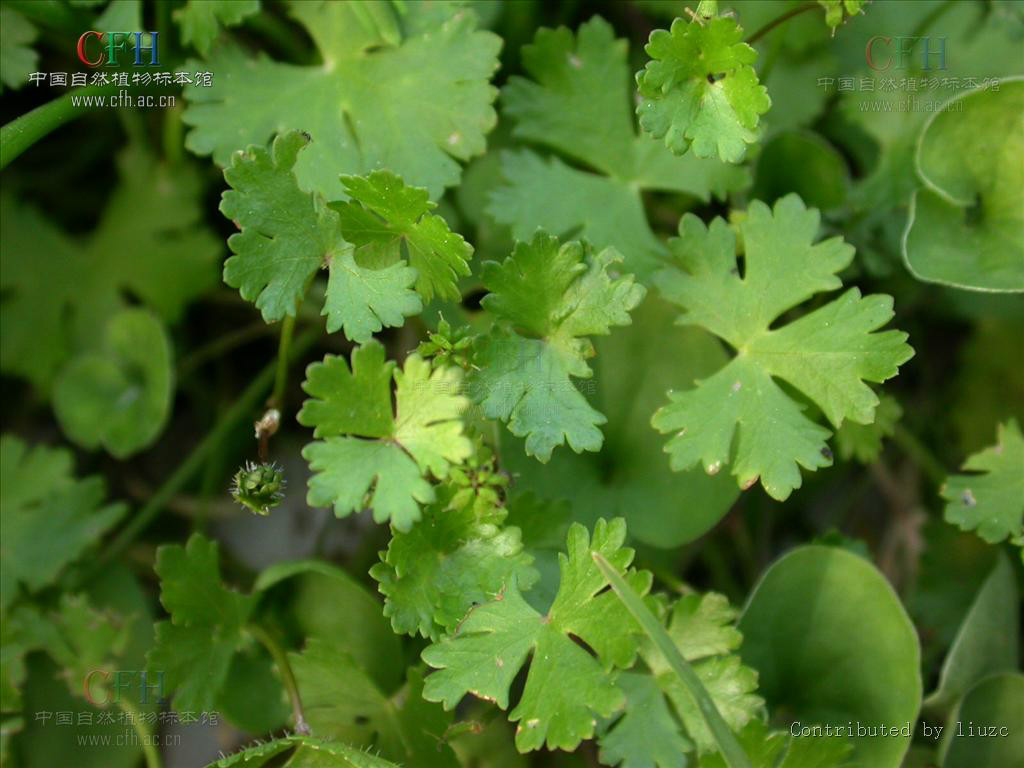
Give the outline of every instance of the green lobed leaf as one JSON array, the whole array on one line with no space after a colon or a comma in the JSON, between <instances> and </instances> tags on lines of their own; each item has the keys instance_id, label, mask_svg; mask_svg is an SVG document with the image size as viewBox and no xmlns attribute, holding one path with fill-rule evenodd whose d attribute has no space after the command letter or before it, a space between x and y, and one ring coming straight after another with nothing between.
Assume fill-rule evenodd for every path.
<instances>
[{"instance_id":1,"label":"green lobed leaf","mask_svg":"<svg viewBox=\"0 0 1024 768\"><path fill-rule=\"evenodd\" d=\"M61 366L74 354L102 348L108 320L131 303L142 303L170 324L179 319L188 303L215 285L216 264L220 251L217 240L200 220L200 180L192 166L170 166L137 145L131 145L117 156L119 182L105 205L95 229L82 241L57 230L41 213L5 195L0 198L4 226L0 232L0 286L4 295L0 310L4 332L0 339L0 366L6 372L27 378L38 388L47 391Z\"/></svg>"},{"instance_id":2,"label":"green lobed leaf","mask_svg":"<svg viewBox=\"0 0 1024 768\"><path fill-rule=\"evenodd\" d=\"M57 610L52 612L48 618L51 623L44 647L51 657L61 668L61 674L70 692L77 696L83 696L83 686L88 684L90 674L97 670L104 670L106 680L114 670L116 662L124 651L129 639L130 619L93 606L86 595L65 593L61 595ZM108 692L108 700L114 693Z\"/></svg>"},{"instance_id":3,"label":"green lobed leaf","mask_svg":"<svg viewBox=\"0 0 1024 768\"><path fill-rule=\"evenodd\" d=\"M456 632L423 650L423 659L437 671L427 677L423 695L427 700L442 702L446 709L452 709L469 693L508 709L510 687L532 651L533 655L523 692L509 719L517 723L516 746L522 752L540 748L572 750L595 732L595 717L607 717L622 707L625 698L608 673L614 668L628 668L636 657L639 628L613 594L603 590L607 583L590 555L600 551L618 572L626 572L634 552L622 546L626 534L624 522L599 520L591 537L583 526L574 523L567 536L567 554L559 554L560 586L547 615L542 615L525 602L513 578L499 596L471 610ZM626 578L634 589L646 594L651 582L649 574L629 571ZM596 655L590 655L572 639L581 639Z\"/></svg>"},{"instance_id":4,"label":"green lobed leaf","mask_svg":"<svg viewBox=\"0 0 1024 768\"><path fill-rule=\"evenodd\" d=\"M801 483L799 466L812 470L832 464L825 440L831 433L803 414L804 407L774 381L780 378L814 402L836 428L847 419L863 424L873 423L878 397L865 382L881 382L897 374L898 367L913 355L905 333L894 330L875 332L893 316L891 296L864 296L854 287L829 303L778 328L771 327L780 315L819 293L842 287L836 273L851 261L854 251L838 237L814 244L820 220L817 210L808 210L794 194L776 202L773 210L755 200L739 227L745 249L741 276L736 255L736 233L719 217L708 226L688 213L680 223L680 237L670 243L679 266L664 270L658 278L664 296L686 310L678 322L702 326L728 343L738 353L723 368L691 389L670 393L670 403L655 413L651 423L661 432L674 434L667 447L673 469L687 469L699 463L712 475L729 462L741 488L748 488L759 480L771 497L784 501Z\"/></svg>"},{"instance_id":5,"label":"green lobed leaf","mask_svg":"<svg viewBox=\"0 0 1024 768\"><path fill-rule=\"evenodd\" d=\"M386 596L384 614L389 617L395 633L418 634L435 641L445 632L453 631L472 606L493 599L512 578L524 589L529 589L537 579L537 573L531 566L534 557L524 552L519 528L502 526L504 513L482 518L472 506L457 507L452 491L445 489L435 503L425 509L421 520L406 533L395 532L380 562L371 567L370 573L377 581L380 592Z\"/></svg>"},{"instance_id":6,"label":"green lobed leaf","mask_svg":"<svg viewBox=\"0 0 1024 768\"><path fill-rule=\"evenodd\" d=\"M55 582L63 570L76 560L125 514L127 508L121 503L105 504L105 483L99 475L77 480L72 476L72 458L68 451L41 445L30 447L14 436L4 435L0 440L0 568L1 575L0 610L5 611L15 599L19 585L31 592L35 592Z\"/></svg>"},{"instance_id":7,"label":"green lobed leaf","mask_svg":"<svg viewBox=\"0 0 1024 768\"><path fill-rule=\"evenodd\" d=\"M212 45L222 28L236 26L242 23L246 17L256 13L260 10L259 0L188 0L183 7L176 9L172 15L181 28L181 37L184 44L193 46L204 56L208 54Z\"/></svg>"},{"instance_id":8,"label":"green lobed leaf","mask_svg":"<svg viewBox=\"0 0 1024 768\"><path fill-rule=\"evenodd\" d=\"M509 225L516 239L528 240L538 227L554 234L583 238L599 249L613 247L623 254L628 269L642 277L651 273L666 251L648 224L641 193L650 190L679 193L700 200L720 199L749 183L747 170L690 155L677 158L664 145L636 131L631 112L630 74L627 63L627 40L615 39L612 27L598 16L580 25L575 37L569 29L538 29L534 41L522 48L523 66L532 79L512 76L502 94L506 113L514 119L513 136L548 148L569 159L583 164L585 169L573 168L556 157L544 158L529 149L501 153L502 185L491 191L487 211L494 220Z\"/></svg>"},{"instance_id":9,"label":"green lobed leaf","mask_svg":"<svg viewBox=\"0 0 1024 768\"><path fill-rule=\"evenodd\" d=\"M491 331L477 341L469 383L470 392L487 417L505 420L512 434L526 438L525 451L542 462L548 461L554 448L567 442L575 452L600 450L603 439L599 427L606 418L594 409L573 382L573 378L589 379L593 373L586 361L595 354L588 336L610 334L611 327L630 324L629 312L641 302L646 290L630 276L614 277L610 274L621 257L611 249L595 254L576 241L559 245L557 238L538 231L529 243L517 243L511 256L502 263L486 262L483 267L483 281L489 292L481 302L497 321Z\"/></svg>"},{"instance_id":10,"label":"green lobed leaf","mask_svg":"<svg viewBox=\"0 0 1024 768\"><path fill-rule=\"evenodd\" d=\"M772 106L766 88L760 84L752 65L757 55L753 48L742 42L742 31L733 18L720 17L699 22L676 18L669 31L659 29L652 32L644 51L652 58L636 76L640 100L637 110L643 130L663 141L674 154L681 155L691 149L700 158L716 157L734 163L742 160L747 145L755 141L758 118Z\"/></svg>"},{"instance_id":11,"label":"green lobed leaf","mask_svg":"<svg viewBox=\"0 0 1024 768\"><path fill-rule=\"evenodd\" d=\"M941 497L946 500L945 519L964 530L974 530L984 540L994 544L1009 537L1019 542L1024 536L1024 474L1020 471L1024 463L1024 436L1017 421L1012 418L998 426L996 444L968 457L962 469L974 474L951 475L940 490Z\"/></svg>"},{"instance_id":12,"label":"green lobed leaf","mask_svg":"<svg viewBox=\"0 0 1024 768\"><path fill-rule=\"evenodd\" d=\"M406 532L421 516L420 505L435 501L435 491L427 476L444 480L452 464L460 463L472 453L472 444L463 434L460 416L469 403L461 393L461 370L454 368L431 369L431 364L414 354L408 357L403 371L384 359L384 347L373 341L353 351L351 371L344 358L328 355L323 362L310 365L303 387L313 399L307 400L297 418L301 424L315 428L314 436L321 439L306 446L302 452L314 473L309 482L308 502L313 506L333 506L336 516L344 517L369 505L377 522L390 521L396 530ZM395 409L392 415L389 380L395 380Z\"/></svg>"},{"instance_id":13,"label":"green lobed leaf","mask_svg":"<svg viewBox=\"0 0 1024 768\"><path fill-rule=\"evenodd\" d=\"M37 31L32 23L10 6L5 6L0 9L0 92L5 87L15 89L21 88L29 82L28 77L38 67L38 55L31 46L37 37Z\"/></svg>"},{"instance_id":14,"label":"green lobed leaf","mask_svg":"<svg viewBox=\"0 0 1024 768\"><path fill-rule=\"evenodd\" d=\"M357 254L368 253L372 261L393 264L399 258L400 248L404 242L410 264L417 272L416 289L428 301L436 294L443 298L460 299L457 278L471 274L467 263L474 249L458 234L451 232L443 217L429 212L438 207L429 199L427 189L407 187L399 177L387 171L374 171L365 177L341 176L346 193L353 202L334 203L332 207L339 212L344 233L357 249Z\"/></svg>"},{"instance_id":15,"label":"green lobed leaf","mask_svg":"<svg viewBox=\"0 0 1024 768\"><path fill-rule=\"evenodd\" d=\"M324 204L320 195L299 189L294 166L310 139L294 130L277 136L270 151L255 146L242 153L236 153L223 175L232 189L224 192L219 210L242 230L229 238L228 244L234 254L224 264L225 283L240 290L242 297L255 303L266 322L275 322L288 315L294 316L311 280L323 266L330 270L323 314L327 316L327 328L330 333L342 329L350 339L363 342L385 326L401 326L406 316L418 313L423 308L419 297L412 289L417 273L398 256L368 267L357 260L355 246L346 239L342 226L342 217ZM414 192L393 179L393 193Z\"/></svg>"},{"instance_id":16,"label":"green lobed leaf","mask_svg":"<svg viewBox=\"0 0 1024 768\"><path fill-rule=\"evenodd\" d=\"M233 657L249 641L243 631L255 605L255 599L226 588L220 580L217 544L198 533L191 536L186 546L164 545L158 549L155 570L160 579L161 602L171 618L156 625L156 642L147 656L147 672L153 679L162 674L167 687L174 690L173 703L176 710L194 712L213 711L217 696L227 679Z\"/></svg>"},{"instance_id":17,"label":"green lobed leaf","mask_svg":"<svg viewBox=\"0 0 1024 768\"><path fill-rule=\"evenodd\" d=\"M477 30L474 12L460 7L427 20L425 12L412 7L408 15L417 17L402 30L390 3L316 3L301 1L288 3L289 14L312 36L322 63L310 67L274 61L262 55L253 59L231 42L215 48L207 61L190 63L187 68L213 71L212 87L188 86L184 94L190 103L182 118L191 127L185 146L200 155L211 155L219 165L227 165L232 153L253 144L261 145L277 132L301 130L313 136L312 146L296 163L296 175L301 189L320 193L328 200L340 199L345 194L339 179L342 174L363 174L387 168L413 185L427 187L433 200L459 181L462 163L485 150L485 135L497 121L492 106L497 91L488 83L497 65L501 39L489 32Z\"/></svg>"},{"instance_id":18,"label":"green lobed leaf","mask_svg":"<svg viewBox=\"0 0 1024 768\"><path fill-rule=\"evenodd\" d=\"M689 733L696 735L705 745L702 749L714 749L721 752L730 768L749 768L749 761L730 730L746 722L747 716L736 721L736 713L728 713L728 720L721 710L722 696L716 701L704 683L721 679L714 671L708 676L709 665L722 661L730 662L733 667L739 667L738 658L713 658L703 666L703 673L689 663L660 620L643 601L642 597L615 570L601 553L594 553L593 558L600 571L609 581L614 593L642 628L649 642L644 646L644 659L675 706ZM743 693L756 686L756 675L747 670L753 677L753 685L740 685ZM760 708L760 699L753 705Z\"/></svg>"},{"instance_id":19,"label":"green lobed leaf","mask_svg":"<svg viewBox=\"0 0 1024 768\"><path fill-rule=\"evenodd\" d=\"M548 464L541 465L526 455L517 442L502 450L502 466L516 478L516 491L530 491L545 499L567 501L572 507L573 520L588 524L600 517L625 517L631 536L653 547L671 548L698 538L721 519L740 493L734 481L726 473L711 477L702 471L673 472L664 459L661 442L652 438L650 415L663 401L665 391L680 381L691 381L711 374L729 360L719 341L701 328L674 325L675 309L657 295L649 294L631 314L632 322L609 336L595 338L594 378L584 383L592 406L609 419L602 429L605 439L600 453L556 452Z\"/></svg>"},{"instance_id":20,"label":"green lobed leaf","mask_svg":"<svg viewBox=\"0 0 1024 768\"><path fill-rule=\"evenodd\" d=\"M693 743L682 734L670 711L657 681L649 675L624 672L615 681L626 697L622 716L600 737L600 759L603 764L628 768L673 768L679 765L685 754L693 751Z\"/></svg>"}]
</instances>

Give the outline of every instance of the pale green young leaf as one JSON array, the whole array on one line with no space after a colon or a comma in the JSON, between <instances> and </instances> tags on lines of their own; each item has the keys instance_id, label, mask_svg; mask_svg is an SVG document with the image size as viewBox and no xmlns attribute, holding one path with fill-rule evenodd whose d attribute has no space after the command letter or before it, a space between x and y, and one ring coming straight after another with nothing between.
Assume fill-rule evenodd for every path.
<instances>
[{"instance_id":1,"label":"pale green young leaf","mask_svg":"<svg viewBox=\"0 0 1024 768\"><path fill-rule=\"evenodd\" d=\"M710 592L701 595L695 594L682 596L675 602L670 615L668 633L684 658L691 661L711 656L725 655L736 651L742 643L742 635L734 626L739 614L724 595Z\"/></svg>"},{"instance_id":2,"label":"pale green young leaf","mask_svg":"<svg viewBox=\"0 0 1024 768\"><path fill-rule=\"evenodd\" d=\"M288 4L290 15L310 33L323 63L308 67L274 61L263 55L253 58L231 43L216 47L207 61L193 67L213 71L212 87L190 86L185 90L189 105L183 120L192 127L185 144L197 154L210 155L221 165L227 165L232 153L253 144L262 145L275 133L298 129L311 135L314 143L296 162L296 175L302 190L319 192L329 201L344 197L341 174L365 174L385 167L415 186L426 187L434 200L460 179L460 163L485 151L485 135L497 121L492 105L496 92L488 81L498 65L499 37L477 29L473 10L461 8L400 30L396 10L384 3L316 3L300 1ZM423 16L414 7L409 16Z\"/></svg>"},{"instance_id":3,"label":"pale green young leaf","mask_svg":"<svg viewBox=\"0 0 1024 768\"><path fill-rule=\"evenodd\" d=\"M622 716L600 736L600 759L603 764L625 768L676 768L695 745L682 733L672 715L657 681L652 676L631 672L623 672L615 681L626 697Z\"/></svg>"},{"instance_id":4,"label":"pale green young leaf","mask_svg":"<svg viewBox=\"0 0 1024 768\"><path fill-rule=\"evenodd\" d=\"M103 478L95 476L76 481L72 473L72 460L69 451L41 446L30 447L14 436L4 435L0 441L0 578L0 610L6 611L15 598L19 584L32 593L52 584L66 567L77 559L123 516L126 510L123 504L103 504L106 494Z\"/></svg>"},{"instance_id":5,"label":"pale green young leaf","mask_svg":"<svg viewBox=\"0 0 1024 768\"><path fill-rule=\"evenodd\" d=\"M436 294L444 298L459 299L457 278L471 274L468 265L473 249L461 236L451 231L443 218L430 212L437 207L429 198L426 189L406 186L400 178L388 171L375 171L366 177L341 176L346 193L353 202L336 203L331 206L340 213L342 229L347 239L357 247L357 255L365 250L373 261L391 264L400 259L400 247L404 244L411 265L417 272L416 289L428 301Z\"/></svg>"},{"instance_id":6,"label":"pale green young leaf","mask_svg":"<svg viewBox=\"0 0 1024 768\"><path fill-rule=\"evenodd\" d=\"M173 18L180 25L182 41L187 45L192 45L204 56L208 54L214 41L222 29L241 24L245 18L258 12L260 8L259 0L188 0L185 5L173 11Z\"/></svg>"},{"instance_id":7,"label":"pale green young leaf","mask_svg":"<svg viewBox=\"0 0 1024 768\"><path fill-rule=\"evenodd\" d=\"M346 239L339 214L327 207L318 194L301 191L295 175L295 164L310 138L296 131L278 135L270 152L260 147L251 147L245 152L234 155L224 177L232 188L223 194L220 210L242 230L227 240L234 255L225 262L224 279L246 299L254 302L266 322L275 322L290 314L294 316L312 278L322 266L330 270L323 313L327 318L328 332L342 329L351 340L365 341L384 326L401 326L406 316L420 312L422 304L412 287L417 274L400 258L366 267L357 260L353 244Z\"/></svg>"},{"instance_id":8,"label":"pale green young leaf","mask_svg":"<svg viewBox=\"0 0 1024 768\"><path fill-rule=\"evenodd\" d=\"M574 383L573 378L589 379L593 374L586 360L594 355L589 336L608 334L612 327L630 324L629 312L639 304L646 290L630 276L611 277L620 256L610 249L595 254L576 241L559 245L558 239L538 231L530 242L519 242L504 263L485 262L482 277L489 293L481 302L497 321L495 327L477 343L469 389L488 417L506 421L512 434L526 438L526 452L545 463L556 446L566 443L576 452L600 450L603 438L598 428L606 419L590 405Z\"/></svg>"},{"instance_id":9,"label":"pale green young leaf","mask_svg":"<svg viewBox=\"0 0 1024 768\"><path fill-rule=\"evenodd\" d=\"M472 606L493 599L512 578L525 590L536 582L537 572L530 566L534 558L524 551L519 529L481 518L472 506L456 507L451 490L440 493L438 501L424 509L423 519L407 533L395 532L386 551L369 572L378 582L380 592L386 596L384 614L390 617L395 633L418 634L436 641L442 633L453 630Z\"/></svg>"},{"instance_id":10,"label":"pale green young leaf","mask_svg":"<svg viewBox=\"0 0 1024 768\"><path fill-rule=\"evenodd\" d=\"M713 196L719 199L749 183L748 171L716 161L672 154L664 145L635 130L632 113L626 39L615 39L612 27L598 16L581 25L575 36L567 28L539 29L533 42L522 49L523 66L532 79L512 76L502 95L506 113L514 119L513 136L545 147L586 166L589 170L573 168L554 157L545 159L531 150L502 153L502 185L492 191L486 211L497 221L509 225L515 238L527 241L538 227L561 236L573 235L587 240L598 249L613 246L624 255L628 269L642 277L656 267L666 250L648 225L641 195L641 190L675 191L706 202Z\"/></svg>"},{"instance_id":11,"label":"pale green young leaf","mask_svg":"<svg viewBox=\"0 0 1024 768\"><path fill-rule=\"evenodd\" d=\"M728 661L728 657L711 657L701 662L703 671L698 673L697 668L686 660L670 634L664 629L659 600L644 602L643 596L621 576L602 554L594 552L593 559L600 571L608 580L615 595L639 624L646 636L642 651L646 663L672 701L677 712L686 724L701 740L704 748L721 750L730 768L750 768L749 761L737 742L732 729L738 721L741 725L752 715L754 707L760 708L760 701L754 697L747 708L732 707L727 721L720 710L724 704L735 704L721 695L736 686L719 687L718 694L724 701L715 701L705 684L708 680L717 681L721 676L708 668L721 661ZM752 685L742 684L740 694L745 694L747 688L756 687L756 680ZM743 669L738 663L731 666Z\"/></svg>"},{"instance_id":12,"label":"pale green young leaf","mask_svg":"<svg viewBox=\"0 0 1024 768\"><path fill-rule=\"evenodd\" d=\"M684 660L688 663L725 724L736 732L763 714L764 702L756 693L758 673L742 664L735 654L743 639L735 625L738 614L725 597L716 593L685 595L676 601L670 613L667 635ZM701 753L718 750L718 744L694 695L652 643L641 645L641 654L648 669L649 695L661 698L661 704L648 700L648 707L658 710L670 706L675 718L659 718L663 725L657 729L662 739L678 738L687 744L685 752L696 750ZM602 749L606 746L609 733L601 739ZM631 756L636 760L644 752L634 751Z\"/></svg>"},{"instance_id":13,"label":"pale green young leaf","mask_svg":"<svg viewBox=\"0 0 1024 768\"><path fill-rule=\"evenodd\" d=\"M742 41L742 30L732 18L720 17L700 22L677 18L669 31L659 29L652 32L645 50L652 60L635 76L641 100L637 110L643 130L665 143L674 154L681 155L690 150L701 158L717 157L726 162L740 162L748 145L756 140L759 117L771 107L771 100L752 67L757 55L753 48Z\"/></svg>"},{"instance_id":14,"label":"pale green young leaf","mask_svg":"<svg viewBox=\"0 0 1024 768\"><path fill-rule=\"evenodd\" d=\"M942 498L946 500L945 519L964 530L974 530L983 540L993 543L1009 538L1020 541L1024 536L1024 438L1017 420L1011 418L998 426L996 444L970 456L961 468L970 474L951 475L941 489Z\"/></svg>"},{"instance_id":15,"label":"pale green young leaf","mask_svg":"<svg viewBox=\"0 0 1024 768\"><path fill-rule=\"evenodd\" d=\"M533 657L521 698L508 718L517 722L516 745L523 752L543 747L571 750L595 733L595 717L608 717L621 708L625 697L609 675L610 669L630 667L636 656L639 628L613 593L604 590L607 582L592 560L591 552L601 552L618 572L626 572L634 552L624 547L625 527L623 520L598 521L591 539L584 527L576 523L569 529L566 554L559 554L560 586L547 615L542 615L526 603L513 579L496 598L471 610L454 634L428 647L422 654L425 661L437 670L427 678L423 696L429 700L443 702L446 709L453 709L468 692L506 709L509 705L510 686L532 651ZM629 571L626 578L636 590L646 594L651 582L649 574ZM597 656L590 656L572 638L581 639Z\"/></svg>"},{"instance_id":16,"label":"pale green young leaf","mask_svg":"<svg viewBox=\"0 0 1024 768\"><path fill-rule=\"evenodd\" d=\"M107 322L102 350L77 355L59 373L54 386L53 403L56 416L67 437L82 447L93 449L101 446L115 457L124 458L152 444L162 430L170 413L173 390L172 348L165 327L149 310L125 308Z\"/></svg>"},{"instance_id":17,"label":"pale green young leaf","mask_svg":"<svg viewBox=\"0 0 1024 768\"><path fill-rule=\"evenodd\" d=\"M162 605L170 615L170 620L157 623L155 644L147 656L147 671L153 679L162 674L167 687L174 690L173 704L180 711L211 711L220 690L226 681L233 656L248 640L243 631L255 605L255 599L225 587L220 577L217 543L195 533L185 545L165 545L158 549L155 570L160 579Z\"/></svg>"},{"instance_id":18,"label":"pale green young leaf","mask_svg":"<svg viewBox=\"0 0 1024 768\"><path fill-rule=\"evenodd\" d=\"M693 669L725 722L733 731L739 731L750 721L761 716L764 710L764 700L756 693L758 680L757 672L751 668L742 664L740 658L734 655L716 655L693 663ZM699 753L718 749L716 739L706 723L699 704L692 694L670 670L653 663L654 673L658 682L683 724L685 732L696 743Z\"/></svg>"},{"instance_id":19,"label":"pale green young leaf","mask_svg":"<svg viewBox=\"0 0 1024 768\"><path fill-rule=\"evenodd\" d=\"M461 393L461 370L452 367L432 370L429 362L410 354L402 371L385 361L383 347L374 341L353 351L351 370L343 358L331 355L309 367L304 388L310 396L297 417L302 425L315 428L314 436L322 439L307 445L302 452L314 473L309 482L308 500L312 506L331 506L340 518L369 505L377 522L390 521L398 531L407 531L421 516L420 505L435 501L435 490L427 477L445 479L451 465L465 460L472 452L472 445L462 431L461 414L469 403ZM391 410L390 381L395 380L395 412Z\"/></svg>"},{"instance_id":20,"label":"pale green young leaf","mask_svg":"<svg viewBox=\"0 0 1024 768\"><path fill-rule=\"evenodd\" d=\"M5 331L0 339L0 366L4 371L25 377L46 391L60 367L72 354L94 350L103 346L106 323L112 316L133 303L140 303L155 311L165 322L175 323L189 302L214 286L220 249L217 239L201 222L200 179L190 165L169 166L134 144L118 155L119 182L106 204L95 229L82 241L60 232L38 212L5 195L0 200L4 225L0 231L0 286L4 294L0 316Z\"/></svg>"},{"instance_id":21,"label":"pale green young leaf","mask_svg":"<svg viewBox=\"0 0 1024 768\"><path fill-rule=\"evenodd\" d=\"M396 691L383 690L365 670L346 652L325 639L311 639L302 653L291 653L289 657L302 697L305 715L314 733L367 749L409 768L454 768L459 765L450 747L444 743L444 737L453 717L435 704L424 701L421 693L423 685L421 673L411 667L406 683Z\"/></svg>"},{"instance_id":22,"label":"pale green young leaf","mask_svg":"<svg viewBox=\"0 0 1024 768\"><path fill-rule=\"evenodd\" d=\"M736 233L720 218L707 225L687 214L680 223L680 238L670 243L679 266L664 270L659 277L664 296L685 310L679 322L702 326L727 342L738 354L723 368L691 389L670 393L670 403L655 413L651 423L661 432L674 434L667 446L673 469L687 469L701 463L711 475L730 463L740 486L746 489L759 480L772 497L782 500L801 484L799 466L812 470L831 464L831 454L825 442L830 433L806 416L801 405L776 383L775 378L783 380L816 403L835 428L848 419L863 424L873 423L878 398L866 382L879 383L897 374L898 367L914 354L901 331L876 331L892 318L892 298L882 295L862 297L855 287L829 303L778 328L770 327L780 315L819 293L842 287L836 273L851 261L854 249L836 238L815 244L820 215L806 208L795 194L777 201L773 210L755 200L739 227L745 250L741 276L736 254Z\"/></svg>"}]
</instances>

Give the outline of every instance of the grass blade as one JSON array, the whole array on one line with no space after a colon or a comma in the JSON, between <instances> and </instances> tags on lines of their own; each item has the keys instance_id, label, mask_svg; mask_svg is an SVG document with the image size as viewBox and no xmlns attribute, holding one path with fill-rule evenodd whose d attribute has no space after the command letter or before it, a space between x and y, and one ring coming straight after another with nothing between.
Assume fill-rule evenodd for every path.
<instances>
[{"instance_id":1,"label":"grass blade","mask_svg":"<svg viewBox=\"0 0 1024 768\"><path fill-rule=\"evenodd\" d=\"M600 553L594 552L592 556L598 567L609 582L616 594L659 650L680 680L694 698L729 768L751 768L750 762L698 677L689 664L683 657L661 623L647 608L641 599Z\"/></svg>"}]
</instances>

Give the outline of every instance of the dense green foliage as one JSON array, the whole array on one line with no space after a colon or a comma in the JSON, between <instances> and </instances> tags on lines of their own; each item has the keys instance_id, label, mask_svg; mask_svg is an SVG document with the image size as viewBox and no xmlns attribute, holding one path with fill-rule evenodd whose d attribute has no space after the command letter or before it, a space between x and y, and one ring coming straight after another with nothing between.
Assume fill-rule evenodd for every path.
<instances>
[{"instance_id":1,"label":"dense green foliage","mask_svg":"<svg viewBox=\"0 0 1024 768\"><path fill-rule=\"evenodd\" d=\"M1 0L0 369L3 375L0 499L0 760L5 767L574 768L1018 768L1024 764L1024 676L1020 671L1020 591L1024 545L1024 4L1010 0L700 0ZM114 57L118 33L158 34L160 65L131 67L130 39L118 65L86 68L87 29L105 33ZM78 102L79 94L175 97L152 107ZM55 83L53 74L88 71L88 89ZM143 69L177 74L164 83L133 80Z\"/></svg>"}]
</instances>

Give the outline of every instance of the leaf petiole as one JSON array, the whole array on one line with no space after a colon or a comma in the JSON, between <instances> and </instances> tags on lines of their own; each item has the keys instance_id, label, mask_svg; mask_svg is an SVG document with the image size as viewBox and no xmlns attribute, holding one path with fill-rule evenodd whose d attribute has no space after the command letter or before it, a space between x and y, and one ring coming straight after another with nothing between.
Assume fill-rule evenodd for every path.
<instances>
[{"instance_id":1,"label":"leaf petiole","mask_svg":"<svg viewBox=\"0 0 1024 768\"><path fill-rule=\"evenodd\" d=\"M249 624L246 628L250 635L264 646L277 666L291 703L295 732L301 735L310 735L312 731L304 716L299 689L286 653L274 637L265 629L261 626L256 624Z\"/></svg>"}]
</instances>

